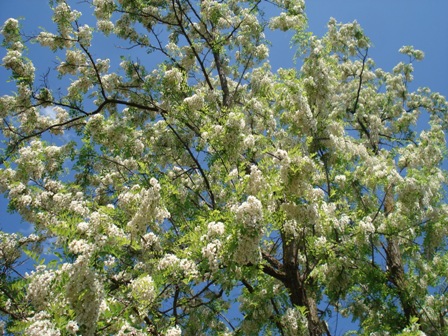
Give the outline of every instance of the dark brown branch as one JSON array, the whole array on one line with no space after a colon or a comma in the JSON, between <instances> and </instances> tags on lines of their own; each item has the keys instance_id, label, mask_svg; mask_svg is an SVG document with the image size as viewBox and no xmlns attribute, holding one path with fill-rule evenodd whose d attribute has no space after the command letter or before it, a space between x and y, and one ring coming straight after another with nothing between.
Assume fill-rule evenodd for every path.
<instances>
[{"instance_id":1,"label":"dark brown branch","mask_svg":"<svg viewBox=\"0 0 448 336\"><path fill-rule=\"evenodd\" d=\"M214 209L216 204L215 203L215 198L211 188L211 186L205 173L202 167L196 157L195 157L187 143L186 143L170 123L168 123L164 115L162 113L162 115L168 126L173 133L188 153L190 157L194 162L206 186L207 191L210 197L211 203L211 208Z\"/></svg>"},{"instance_id":2,"label":"dark brown branch","mask_svg":"<svg viewBox=\"0 0 448 336\"><path fill-rule=\"evenodd\" d=\"M204 77L210 90L213 92L214 88L207 73L205 66L202 61L195 47L188 34L183 26L182 18L179 14L176 8L176 3L177 3L180 9L182 10L181 4L180 3L173 0L172 3L173 9L178 25L181 30L183 35L187 41L193 53L199 64L204 75ZM185 13L181 13L181 15L183 14Z\"/></svg>"}]
</instances>

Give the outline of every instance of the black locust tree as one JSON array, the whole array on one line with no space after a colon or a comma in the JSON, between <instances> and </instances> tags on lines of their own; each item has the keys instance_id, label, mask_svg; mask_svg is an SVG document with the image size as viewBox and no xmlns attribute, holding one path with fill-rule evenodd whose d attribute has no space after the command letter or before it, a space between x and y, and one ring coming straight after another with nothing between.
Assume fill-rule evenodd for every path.
<instances>
[{"instance_id":1,"label":"black locust tree","mask_svg":"<svg viewBox=\"0 0 448 336\"><path fill-rule=\"evenodd\" d=\"M246 1L186 0L95 0L85 3L52 1L54 27L30 37L13 17L3 24L3 65L17 89L0 97L2 141L0 189L9 199L9 208L35 227L32 235L0 233L0 314L6 333L32 335L332 335L331 315L338 314L353 319L359 327L356 335L447 335L448 210L446 192L447 176L442 164L446 157L447 104L444 97L425 88L410 92L414 62L423 59L423 52L403 46L404 61L388 72L376 68L369 56L370 42L357 22L342 24L330 19L326 36L319 38L308 32L303 0ZM271 30L292 31L302 66L272 70L269 61L269 42L264 34ZM48 72L37 73L27 49L42 47L55 53ZM107 58L98 58L95 43L108 37L118 48ZM23 254L36 259L32 271L23 272ZM416 127L422 118L430 120L424 130ZM53 257L44 261L42 251Z\"/></svg>"}]
</instances>

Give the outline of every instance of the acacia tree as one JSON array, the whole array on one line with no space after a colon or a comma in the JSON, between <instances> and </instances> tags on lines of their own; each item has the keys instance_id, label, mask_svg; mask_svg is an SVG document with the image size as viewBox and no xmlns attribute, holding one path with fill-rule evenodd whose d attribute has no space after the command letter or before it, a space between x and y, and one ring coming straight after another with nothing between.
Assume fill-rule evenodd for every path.
<instances>
[{"instance_id":1,"label":"acacia tree","mask_svg":"<svg viewBox=\"0 0 448 336\"><path fill-rule=\"evenodd\" d=\"M307 32L303 1L276 0L265 5L262 1L120 0L94 0L90 5L97 21L93 24L70 6L68 1L51 1L56 29L25 39L17 19L8 19L3 26L4 67L10 70L17 92L0 97L3 145L0 187L9 200L9 207L35 226L35 233L28 236L0 232L0 313L10 334L42 335L332 335L331 314L347 316L359 324L358 335L447 335L447 251L448 210L445 193L446 173L441 167L446 153L447 106L444 97L425 88L409 92L414 61L422 59L423 53L407 46L400 49L409 62L400 63L389 73L375 67L368 55L369 41L357 23L343 24L330 20L327 34L321 39ZM304 58L300 70L293 68L271 71L265 30L293 31L295 44ZM34 42L55 52L57 67L45 75L37 78L25 44ZM102 35L121 42L121 61L96 58L94 44ZM32 272L23 274L23 252L37 260ZM430 120L423 131L416 127L422 115ZM39 254L43 249L53 260L44 262ZM280 14L271 18L262 13L265 8Z\"/></svg>"}]
</instances>

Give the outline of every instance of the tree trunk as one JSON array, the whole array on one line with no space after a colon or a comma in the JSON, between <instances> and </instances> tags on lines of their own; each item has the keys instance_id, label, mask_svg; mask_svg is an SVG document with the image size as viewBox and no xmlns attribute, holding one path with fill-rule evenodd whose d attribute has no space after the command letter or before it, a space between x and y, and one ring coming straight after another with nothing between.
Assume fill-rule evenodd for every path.
<instances>
[{"instance_id":1,"label":"tree trunk","mask_svg":"<svg viewBox=\"0 0 448 336\"><path fill-rule=\"evenodd\" d=\"M291 303L295 306L306 307L307 313L308 328L310 336L320 336L326 332L326 327L319 317L316 303L313 297L308 294L307 288L310 284L308 278L308 285L306 277L301 276L298 266L297 257L298 250L297 245L297 241L293 239L288 240L288 239L284 237L283 252L284 268L285 270L286 278L284 282L285 286L289 291Z\"/></svg>"},{"instance_id":2,"label":"tree trunk","mask_svg":"<svg viewBox=\"0 0 448 336\"><path fill-rule=\"evenodd\" d=\"M406 280L400 247L398 237L390 236L386 238L387 242L386 253L388 272L388 280L396 287L398 296L401 304L406 321L408 325L412 316L418 317L418 312L407 290ZM394 207L393 190L393 186L389 186L386 192L384 205L385 215L387 216L392 212Z\"/></svg>"}]
</instances>

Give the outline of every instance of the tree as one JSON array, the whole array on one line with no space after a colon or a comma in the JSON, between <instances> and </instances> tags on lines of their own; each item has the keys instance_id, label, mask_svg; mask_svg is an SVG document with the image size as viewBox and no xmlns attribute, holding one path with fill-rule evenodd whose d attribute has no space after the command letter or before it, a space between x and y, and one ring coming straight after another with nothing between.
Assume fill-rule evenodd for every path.
<instances>
[{"instance_id":1,"label":"tree","mask_svg":"<svg viewBox=\"0 0 448 336\"><path fill-rule=\"evenodd\" d=\"M446 203L446 173L441 166L446 157L447 104L444 97L425 88L410 92L414 62L423 58L422 52L406 46L400 50L409 61L398 64L391 73L376 68L368 53L370 43L358 23L341 24L331 19L326 36L320 39L307 32L303 1L277 0L267 3L261 1L119 0L93 0L94 24L66 1L51 1L57 30L25 38L16 19L9 19L3 24L4 67L9 69L17 92L0 97L3 141L0 189L9 198L9 207L36 228L30 236L0 232L0 312L8 333L34 335L259 335L332 335L327 319L336 312L359 323L358 335L444 335L448 333L447 256L448 207ZM302 68L270 70L267 30L292 31ZM31 41L56 53L57 66L37 79L26 46ZM122 61L95 58L94 43L103 35L121 43ZM33 271L23 276L20 265L23 253L37 261ZM418 121L429 118L425 131L417 127ZM51 262L43 258L41 251L52 255ZM269 17L263 11L279 14Z\"/></svg>"}]
</instances>

